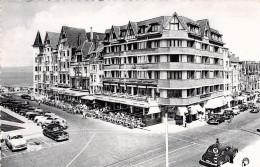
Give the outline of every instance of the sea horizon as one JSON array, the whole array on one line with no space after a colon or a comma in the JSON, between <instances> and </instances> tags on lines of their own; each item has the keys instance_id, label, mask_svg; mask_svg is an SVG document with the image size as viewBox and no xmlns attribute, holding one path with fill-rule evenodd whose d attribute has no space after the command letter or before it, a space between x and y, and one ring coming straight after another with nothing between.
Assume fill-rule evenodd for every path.
<instances>
[{"instance_id":1,"label":"sea horizon","mask_svg":"<svg viewBox=\"0 0 260 167\"><path fill-rule=\"evenodd\" d=\"M33 86L33 66L20 66L18 67L1 67L0 80L0 85L3 86L14 86L29 87Z\"/></svg>"}]
</instances>

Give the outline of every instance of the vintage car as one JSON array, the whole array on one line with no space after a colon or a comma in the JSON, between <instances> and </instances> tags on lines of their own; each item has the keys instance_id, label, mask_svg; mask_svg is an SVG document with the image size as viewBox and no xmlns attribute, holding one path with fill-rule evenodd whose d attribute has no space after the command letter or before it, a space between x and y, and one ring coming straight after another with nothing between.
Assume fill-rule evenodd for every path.
<instances>
[{"instance_id":1,"label":"vintage car","mask_svg":"<svg viewBox=\"0 0 260 167\"><path fill-rule=\"evenodd\" d=\"M23 94L22 93L21 98L31 100L31 96L27 94Z\"/></svg>"},{"instance_id":2,"label":"vintage car","mask_svg":"<svg viewBox=\"0 0 260 167\"><path fill-rule=\"evenodd\" d=\"M68 132L64 131L62 126L61 126L57 124L51 124L47 126L46 126L44 130L43 128L43 135L44 135L56 141L69 140L69 136Z\"/></svg>"},{"instance_id":3,"label":"vintage car","mask_svg":"<svg viewBox=\"0 0 260 167\"><path fill-rule=\"evenodd\" d=\"M37 124L38 125L42 126L43 124L47 123L51 123L52 120L55 120L61 118L59 116L55 115L48 115L51 113L49 113L43 117L38 119Z\"/></svg>"},{"instance_id":4,"label":"vintage car","mask_svg":"<svg viewBox=\"0 0 260 167\"><path fill-rule=\"evenodd\" d=\"M258 127L257 131L260 132L260 129Z\"/></svg>"},{"instance_id":5,"label":"vintage car","mask_svg":"<svg viewBox=\"0 0 260 167\"><path fill-rule=\"evenodd\" d=\"M255 105L255 103L251 102L249 102L248 105L249 109L252 109Z\"/></svg>"},{"instance_id":6,"label":"vintage car","mask_svg":"<svg viewBox=\"0 0 260 167\"><path fill-rule=\"evenodd\" d=\"M30 111L25 114L25 117L29 119L30 116L34 116L34 117L41 114L38 114L44 111L43 110L38 108L37 107L34 111Z\"/></svg>"},{"instance_id":7,"label":"vintage car","mask_svg":"<svg viewBox=\"0 0 260 167\"><path fill-rule=\"evenodd\" d=\"M220 116L218 117L214 117L208 118L210 119L206 122L209 124L217 125L223 122L225 122L225 117L224 116Z\"/></svg>"},{"instance_id":8,"label":"vintage car","mask_svg":"<svg viewBox=\"0 0 260 167\"><path fill-rule=\"evenodd\" d=\"M23 116L26 116L26 113L29 112L35 112L33 111L37 108L33 107L29 107L28 109L23 109L19 111L19 114Z\"/></svg>"},{"instance_id":9,"label":"vintage car","mask_svg":"<svg viewBox=\"0 0 260 167\"><path fill-rule=\"evenodd\" d=\"M258 113L260 111L259 107L255 107L251 109L250 112L253 113Z\"/></svg>"},{"instance_id":10,"label":"vintage car","mask_svg":"<svg viewBox=\"0 0 260 167\"><path fill-rule=\"evenodd\" d=\"M42 125L43 130L45 127L46 129L46 125L47 126L50 124L57 124L63 127L63 129L67 129L68 127L66 120L62 118L58 118L56 119L51 120L53 121L48 121L46 120Z\"/></svg>"},{"instance_id":11,"label":"vintage car","mask_svg":"<svg viewBox=\"0 0 260 167\"><path fill-rule=\"evenodd\" d=\"M236 115L240 114L240 110L238 106L234 106L236 107L232 107L232 108L234 115Z\"/></svg>"},{"instance_id":12,"label":"vintage car","mask_svg":"<svg viewBox=\"0 0 260 167\"><path fill-rule=\"evenodd\" d=\"M242 112L248 110L248 104L246 103L242 103L244 104L240 104L239 107L240 111Z\"/></svg>"},{"instance_id":13,"label":"vintage car","mask_svg":"<svg viewBox=\"0 0 260 167\"><path fill-rule=\"evenodd\" d=\"M17 133L12 133L14 134L8 134L5 141L6 144L10 149L12 151L26 149L27 149L27 142L23 137L21 134Z\"/></svg>"},{"instance_id":14,"label":"vintage car","mask_svg":"<svg viewBox=\"0 0 260 167\"><path fill-rule=\"evenodd\" d=\"M202 155L202 159L200 160L200 164L204 165L205 166L220 166L226 163L226 162L230 162L233 163L233 161L238 152L238 149L234 147L228 146L230 145L225 145L217 143L210 146L209 147L206 152Z\"/></svg>"},{"instance_id":15,"label":"vintage car","mask_svg":"<svg viewBox=\"0 0 260 167\"><path fill-rule=\"evenodd\" d=\"M35 123L36 122L37 123L39 119L41 119L45 117L49 117L55 115L54 113L51 113L47 111L46 111L42 113L39 113L41 114L37 116L33 119Z\"/></svg>"},{"instance_id":16,"label":"vintage car","mask_svg":"<svg viewBox=\"0 0 260 167\"><path fill-rule=\"evenodd\" d=\"M260 103L260 99L259 97L256 101L256 103Z\"/></svg>"},{"instance_id":17,"label":"vintage car","mask_svg":"<svg viewBox=\"0 0 260 167\"><path fill-rule=\"evenodd\" d=\"M228 109L224 109L223 115L224 115L225 120L228 120L232 118L233 116L234 118L234 113L232 109L230 108L226 108Z\"/></svg>"}]
</instances>

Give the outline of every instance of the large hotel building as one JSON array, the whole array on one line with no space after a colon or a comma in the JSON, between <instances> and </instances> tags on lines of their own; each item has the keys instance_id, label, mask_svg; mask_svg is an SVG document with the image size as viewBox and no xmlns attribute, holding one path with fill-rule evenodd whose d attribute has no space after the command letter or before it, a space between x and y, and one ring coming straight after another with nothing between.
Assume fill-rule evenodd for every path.
<instances>
[{"instance_id":1,"label":"large hotel building","mask_svg":"<svg viewBox=\"0 0 260 167\"><path fill-rule=\"evenodd\" d=\"M169 111L169 116L175 119L190 122L197 119L200 113L205 113L205 111L215 111L233 100L232 96L232 76L233 65L231 66L230 58L228 49L224 47L221 33L210 26L209 20L205 19L195 21L175 13L171 16L162 16L142 21L136 22L129 21L126 25L114 26L106 30L104 35L100 33L94 34L91 32L87 33L82 29L63 27L58 39L51 33L46 32L44 46L39 39L38 33L33 46L36 50L37 64L35 67L35 92L47 92L52 86L52 91L59 90L59 98L63 98L66 92L72 92L79 91L76 97L86 100L94 100L104 106L108 106L112 110L123 110L137 116L142 116L144 122L148 125L154 124L163 121L163 116L165 111ZM52 56L57 55L57 59L51 60L45 58L45 68L40 67L39 63L42 56L47 58L49 46ZM58 44L55 46L48 42L49 37ZM43 78L36 77L37 74L46 73ZM47 82L43 88L39 86L43 81ZM50 61L51 66L47 69L46 62ZM48 87L48 79L52 81ZM98 36L95 41L93 36ZM49 73L48 70L55 70ZM226 63L230 64L225 66Z\"/></svg>"}]
</instances>

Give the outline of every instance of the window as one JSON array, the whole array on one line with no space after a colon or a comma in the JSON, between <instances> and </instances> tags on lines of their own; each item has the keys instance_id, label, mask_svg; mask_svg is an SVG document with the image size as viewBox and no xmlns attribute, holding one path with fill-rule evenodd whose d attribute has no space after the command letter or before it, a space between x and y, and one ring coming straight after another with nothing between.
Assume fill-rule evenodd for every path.
<instances>
[{"instance_id":1,"label":"window","mask_svg":"<svg viewBox=\"0 0 260 167\"><path fill-rule=\"evenodd\" d=\"M169 58L168 62L182 62L180 60L180 56L178 55L169 55Z\"/></svg>"},{"instance_id":2,"label":"window","mask_svg":"<svg viewBox=\"0 0 260 167\"><path fill-rule=\"evenodd\" d=\"M203 94L202 93L202 88L196 88L197 95Z\"/></svg>"},{"instance_id":3,"label":"window","mask_svg":"<svg viewBox=\"0 0 260 167\"><path fill-rule=\"evenodd\" d=\"M210 92L213 92L214 91L213 86L210 86Z\"/></svg>"},{"instance_id":4,"label":"window","mask_svg":"<svg viewBox=\"0 0 260 167\"><path fill-rule=\"evenodd\" d=\"M155 79L160 79L160 71L154 71Z\"/></svg>"},{"instance_id":5,"label":"window","mask_svg":"<svg viewBox=\"0 0 260 167\"><path fill-rule=\"evenodd\" d=\"M125 37L126 33L126 30L121 30L120 37Z\"/></svg>"},{"instance_id":6,"label":"window","mask_svg":"<svg viewBox=\"0 0 260 167\"><path fill-rule=\"evenodd\" d=\"M194 71L187 71L187 79L194 79Z\"/></svg>"},{"instance_id":7,"label":"window","mask_svg":"<svg viewBox=\"0 0 260 167\"><path fill-rule=\"evenodd\" d=\"M187 97L190 97L195 95L195 89L188 89L187 92Z\"/></svg>"},{"instance_id":8,"label":"window","mask_svg":"<svg viewBox=\"0 0 260 167\"><path fill-rule=\"evenodd\" d=\"M145 26L140 26L139 29L139 33L141 34L145 33Z\"/></svg>"},{"instance_id":9,"label":"window","mask_svg":"<svg viewBox=\"0 0 260 167\"><path fill-rule=\"evenodd\" d=\"M182 30L183 28L181 24L180 24L178 19L175 15L174 17L170 24L170 30Z\"/></svg>"},{"instance_id":10,"label":"window","mask_svg":"<svg viewBox=\"0 0 260 167\"><path fill-rule=\"evenodd\" d=\"M158 27L160 27L156 24L157 25L151 25L151 32L155 32L158 31Z\"/></svg>"},{"instance_id":11,"label":"window","mask_svg":"<svg viewBox=\"0 0 260 167\"><path fill-rule=\"evenodd\" d=\"M156 48L161 47L159 45L159 41L152 41L151 44L151 48Z\"/></svg>"},{"instance_id":12,"label":"window","mask_svg":"<svg viewBox=\"0 0 260 167\"><path fill-rule=\"evenodd\" d=\"M138 44L138 49L146 49L146 42L141 42L139 43Z\"/></svg>"},{"instance_id":13,"label":"window","mask_svg":"<svg viewBox=\"0 0 260 167\"><path fill-rule=\"evenodd\" d=\"M170 98L182 98L182 90L167 90L167 97Z\"/></svg>"},{"instance_id":14,"label":"window","mask_svg":"<svg viewBox=\"0 0 260 167\"><path fill-rule=\"evenodd\" d=\"M167 47L182 47L182 40L167 40Z\"/></svg>"},{"instance_id":15,"label":"window","mask_svg":"<svg viewBox=\"0 0 260 167\"><path fill-rule=\"evenodd\" d=\"M194 63L194 55L187 55L187 62L190 63Z\"/></svg>"},{"instance_id":16,"label":"window","mask_svg":"<svg viewBox=\"0 0 260 167\"><path fill-rule=\"evenodd\" d=\"M158 55L153 56L155 57L155 63L159 63L160 61L160 56Z\"/></svg>"},{"instance_id":17,"label":"window","mask_svg":"<svg viewBox=\"0 0 260 167\"><path fill-rule=\"evenodd\" d=\"M182 71L168 71L167 74L167 79L182 79Z\"/></svg>"},{"instance_id":18,"label":"window","mask_svg":"<svg viewBox=\"0 0 260 167\"><path fill-rule=\"evenodd\" d=\"M192 48L194 47L194 41L187 41L187 47Z\"/></svg>"},{"instance_id":19,"label":"window","mask_svg":"<svg viewBox=\"0 0 260 167\"><path fill-rule=\"evenodd\" d=\"M201 75L201 71L196 71L196 79L200 79L202 76Z\"/></svg>"},{"instance_id":20,"label":"window","mask_svg":"<svg viewBox=\"0 0 260 167\"><path fill-rule=\"evenodd\" d=\"M204 35L206 37L208 37L208 30L205 30Z\"/></svg>"}]
</instances>

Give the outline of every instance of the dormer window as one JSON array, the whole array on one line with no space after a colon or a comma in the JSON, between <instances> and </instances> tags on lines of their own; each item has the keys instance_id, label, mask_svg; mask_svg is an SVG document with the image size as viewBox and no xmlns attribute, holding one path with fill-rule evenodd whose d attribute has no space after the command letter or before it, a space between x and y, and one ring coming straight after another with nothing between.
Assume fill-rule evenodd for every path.
<instances>
[{"instance_id":1,"label":"dormer window","mask_svg":"<svg viewBox=\"0 0 260 167\"><path fill-rule=\"evenodd\" d=\"M120 37L125 37L126 33L126 30L121 30L120 35Z\"/></svg>"},{"instance_id":2,"label":"dormer window","mask_svg":"<svg viewBox=\"0 0 260 167\"><path fill-rule=\"evenodd\" d=\"M183 28L178 19L177 16L174 16L174 17L170 24L170 30L182 30Z\"/></svg>"},{"instance_id":3,"label":"dormer window","mask_svg":"<svg viewBox=\"0 0 260 167\"><path fill-rule=\"evenodd\" d=\"M156 24L152 24L154 25L151 25L151 32L155 32L158 31L158 27L160 27Z\"/></svg>"},{"instance_id":4,"label":"dormer window","mask_svg":"<svg viewBox=\"0 0 260 167\"><path fill-rule=\"evenodd\" d=\"M139 29L139 33L141 34L145 33L145 26L140 26Z\"/></svg>"},{"instance_id":5,"label":"dormer window","mask_svg":"<svg viewBox=\"0 0 260 167\"><path fill-rule=\"evenodd\" d=\"M206 37L208 37L208 30L205 30L204 35Z\"/></svg>"},{"instance_id":6,"label":"dormer window","mask_svg":"<svg viewBox=\"0 0 260 167\"><path fill-rule=\"evenodd\" d=\"M134 32L132 28L129 29L129 34L130 36L134 35Z\"/></svg>"}]
</instances>

